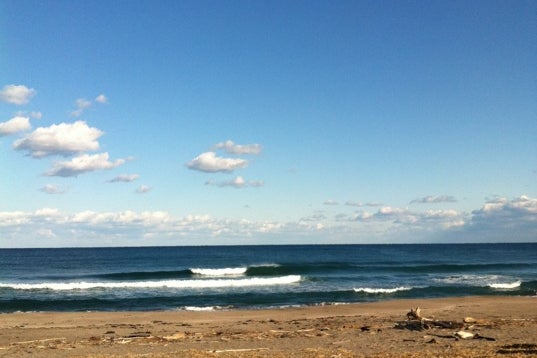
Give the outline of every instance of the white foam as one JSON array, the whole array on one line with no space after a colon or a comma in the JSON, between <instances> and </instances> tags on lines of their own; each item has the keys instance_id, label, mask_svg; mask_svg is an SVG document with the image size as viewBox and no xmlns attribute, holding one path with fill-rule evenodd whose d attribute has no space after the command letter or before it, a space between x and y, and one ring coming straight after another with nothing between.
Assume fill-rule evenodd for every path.
<instances>
[{"instance_id":1,"label":"white foam","mask_svg":"<svg viewBox=\"0 0 537 358\"><path fill-rule=\"evenodd\" d=\"M191 268L190 271L194 274L206 276L223 276L238 275L242 275L246 273L247 269L247 267L239 267L235 268L221 268L217 269L203 268Z\"/></svg>"},{"instance_id":2,"label":"white foam","mask_svg":"<svg viewBox=\"0 0 537 358\"><path fill-rule=\"evenodd\" d=\"M490 287L494 289L512 289L520 287L522 282L520 281L521 280L510 283L494 283L487 285Z\"/></svg>"},{"instance_id":3,"label":"white foam","mask_svg":"<svg viewBox=\"0 0 537 358\"><path fill-rule=\"evenodd\" d=\"M370 288L364 287L366 288L354 288L355 293L356 292L362 292L372 294L387 294L394 293L400 291L404 291L411 290L411 287L406 287L386 288Z\"/></svg>"},{"instance_id":4,"label":"white foam","mask_svg":"<svg viewBox=\"0 0 537 358\"><path fill-rule=\"evenodd\" d=\"M220 310L223 308L219 306L209 306L205 307L191 306L185 306L181 308L183 309L181 310L189 311L202 312L207 311L211 311Z\"/></svg>"},{"instance_id":5,"label":"white foam","mask_svg":"<svg viewBox=\"0 0 537 358\"><path fill-rule=\"evenodd\" d=\"M452 284L470 286L482 286L484 282L486 283L496 281L500 278L498 275L484 275L466 274L461 275L453 275L446 277L438 278L434 278L433 281L442 283L447 284Z\"/></svg>"},{"instance_id":6,"label":"white foam","mask_svg":"<svg viewBox=\"0 0 537 358\"><path fill-rule=\"evenodd\" d=\"M0 287L21 290L27 290L46 289L62 291L69 290L82 290L100 288L112 289L117 288L216 288L262 286L283 285L296 283L301 280L301 275L289 275L280 277L260 278L234 279L214 279L192 280L173 280L151 281L136 281L114 282L63 282L55 283L51 282L27 284L12 284L0 283Z\"/></svg>"}]
</instances>

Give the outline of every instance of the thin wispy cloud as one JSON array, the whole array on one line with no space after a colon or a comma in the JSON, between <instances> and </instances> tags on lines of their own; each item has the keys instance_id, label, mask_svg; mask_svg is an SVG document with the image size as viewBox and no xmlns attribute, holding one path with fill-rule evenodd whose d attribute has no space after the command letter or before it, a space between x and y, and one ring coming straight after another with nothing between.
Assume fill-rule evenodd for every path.
<instances>
[{"instance_id":1,"label":"thin wispy cloud","mask_svg":"<svg viewBox=\"0 0 537 358\"><path fill-rule=\"evenodd\" d=\"M57 185L53 184L47 184L39 190L48 194L62 194L66 192L66 190L62 188Z\"/></svg>"},{"instance_id":2,"label":"thin wispy cloud","mask_svg":"<svg viewBox=\"0 0 537 358\"><path fill-rule=\"evenodd\" d=\"M26 136L14 142L13 146L14 150L25 151L34 158L38 158L55 155L67 156L87 151L95 151L99 149L99 144L98 139L105 133L96 128L88 126L86 122L82 121L77 121L73 123L67 123L55 124L48 127L40 127L35 130Z\"/></svg>"},{"instance_id":3,"label":"thin wispy cloud","mask_svg":"<svg viewBox=\"0 0 537 358\"><path fill-rule=\"evenodd\" d=\"M0 101L7 103L18 105L24 105L29 103L31 98L37 93L33 88L29 88L23 85L16 85L12 84L10 85L5 85L0 92Z\"/></svg>"},{"instance_id":4,"label":"thin wispy cloud","mask_svg":"<svg viewBox=\"0 0 537 358\"><path fill-rule=\"evenodd\" d=\"M71 116L76 117L77 117L81 116L86 109L90 107L92 103L84 98L80 98L75 101L75 108L76 109L71 112Z\"/></svg>"},{"instance_id":5,"label":"thin wispy cloud","mask_svg":"<svg viewBox=\"0 0 537 358\"><path fill-rule=\"evenodd\" d=\"M138 179L140 175L136 174L121 174L107 181L109 183L114 183L123 182L125 183L132 182Z\"/></svg>"},{"instance_id":6,"label":"thin wispy cloud","mask_svg":"<svg viewBox=\"0 0 537 358\"><path fill-rule=\"evenodd\" d=\"M13 134L19 132L31 129L31 125L28 117L16 116L5 122L0 123L0 136L5 136Z\"/></svg>"},{"instance_id":7,"label":"thin wispy cloud","mask_svg":"<svg viewBox=\"0 0 537 358\"><path fill-rule=\"evenodd\" d=\"M102 104L107 104L108 102L108 98L103 94L98 95L95 99L95 102Z\"/></svg>"},{"instance_id":8,"label":"thin wispy cloud","mask_svg":"<svg viewBox=\"0 0 537 358\"><path fill-rule=\"evenodd\" d=\"M249 144L243 145L235 144L232 140L227 140L229 141L217 143L214 147L216 150L220 149L225 151L226 153L239 155L250 154L256 155L260 154L262 150L262 146L259 144Z\"/></svg>"},{"instance_id":9,"label":"thin wispy cloud","mask_svg":"<svg viewBox=\"0 0 537 358\"><path fill-rule=\"evenodd\" d=\"M380 207L384 205L383 203L379 202L369 202L365 203L365 206L370 207Z\"/></svg>"},{"instance_id":10,"label":"thin wispy cloud","mask_svg":"<svg viewBox=\"0 0 537 358\"><path fill-rule=\"evenodd\" d=\"M135 192L138 194L144 194L148 192L152 189L150 186L146 185L140 185L136 190Z\"/></svg>"},{"instance_id":11,"label":"thin wispy cloud","mask_svg":"<svg viewBox=\"0 0 537 358\"><path fill-rule=\"evenodd\" d=\"M410 202L410 204L428 204L447 203L453 203L457 202L456 198L452 196L446 195L440 195L438 196L427 196L420 198L415 199Z\"/></svg>"},{"instance_id":12,"label":"thin wispy cloud","mask_svg":"<svg viewBox=\"0 0 537 358\"><path fill-rule=\"evenodd\" d=\"M261 181L246 181L242 176L238 176L233 179L228 181L215 181L211 180L206 182L205 184L208 185L220 187L231 187L239 189L241 188L254 187L260 187L264 185L265 184Z\"/></svg>"},{"instance_id":13,"label":"thin wispy cloud","mask_svg":"<svg viewBox=\"0 0 537 358\"><path fill-rule=\"evenodd\" d=\"M328 206L338 206L339 204L340 203L334 200L327 200L323 202L323 205Z\"/></svg>"},{"instance_id":14,"label":"thin wispy cloud","mask_svg":"<svg viewBox=\"0 0 537 358\"><path fill-rule=\"evenodd\" d=\"M80 98L75 101L75 109L71 112L71 116L76 117L80 117L88 108L92 107L93 103L93 102L84 98ZM94 100L95 103L102 104L107 104L108 102L108 98L103 94L99 94Z\"/></svg>"}]
</instances>

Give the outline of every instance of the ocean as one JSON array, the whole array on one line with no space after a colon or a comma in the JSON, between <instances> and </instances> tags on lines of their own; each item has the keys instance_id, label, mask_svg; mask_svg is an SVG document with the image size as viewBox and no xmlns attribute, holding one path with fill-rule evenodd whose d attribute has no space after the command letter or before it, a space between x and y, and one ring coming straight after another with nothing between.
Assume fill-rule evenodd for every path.
<instances>
[{"instance_id":1,"label":"ocean","mask_svg":"<svg viewBox=\"0 0 537 358\"><path fill-rule=\"evenodd\" d=\"M0 312L73 311L221 310L274 308L311 305L341 304L405 298L423 298L476 295L506 295L537 296L537 243L514 244L333 245L221 246L106 248L16 249L0 249Z\"/></svg>"}]
</instances>

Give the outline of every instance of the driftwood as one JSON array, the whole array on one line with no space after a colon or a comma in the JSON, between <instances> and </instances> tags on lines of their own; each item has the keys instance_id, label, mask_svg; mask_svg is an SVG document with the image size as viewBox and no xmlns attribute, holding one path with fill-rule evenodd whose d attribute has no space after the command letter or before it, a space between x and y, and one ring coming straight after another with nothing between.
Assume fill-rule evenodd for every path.
<instances>
[{"instance_id":1,"label":"driftwood","mask_svg":"<svg viewBox=\"0 0 537 358\"><path fill-rule=\"evenodd\" d=\"M451 329L460 329L464 327L464 324L462 323L451 321L437 320L428 318L421 315L421 310L418 306L417 308L412 308L407 314L407 322L400 322L396 325L396 329L397 328L422 331L422 330L434 328Z\"/></svg>"},{"instance_id":2,"label":"driftwood","mask_svg":"<svg viewBox=\"0 0 537 358\"><path fill-rule=\"evenodd\" d=\"M477 324L477 320L470 317L466 317L460 322L437 320L425 317L421 315L421 310L419 307L413 308L407 313L407 321L403 322L398 322L395 327L401 329L417 330L418 331L435 328L446 329L457 329L457 331L451 335L434 335L441 338L470 339L481 339L491 341L495 341L495 338L482 336L477 333L469 332L464 329L470 328L465 326L465 324Z\"/></svg>"}]
</instances>

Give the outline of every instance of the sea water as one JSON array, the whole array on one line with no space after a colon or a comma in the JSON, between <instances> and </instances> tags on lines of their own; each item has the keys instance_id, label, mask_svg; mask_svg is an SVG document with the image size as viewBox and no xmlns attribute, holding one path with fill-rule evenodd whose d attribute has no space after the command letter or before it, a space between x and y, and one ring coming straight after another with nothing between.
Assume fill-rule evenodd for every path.
<instances>
[{"instance_id":1,"label":"sea water","mask_svg":"<svg viewBox=\"0 0 537 358\"><path fill-rule=\"evenodd\" d=\"M514 295L537 296L537 243L514 244L380 245L319 245L160 247L111 248L13 249L0 249L0 312L31 311L201 310L271 308L310 305L341 304L403 298L421 298L478 295Z\"/></svg>"}]
</instances>

